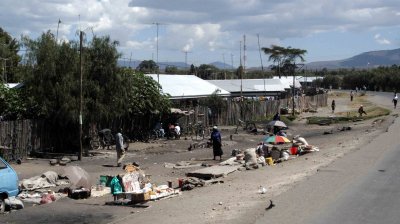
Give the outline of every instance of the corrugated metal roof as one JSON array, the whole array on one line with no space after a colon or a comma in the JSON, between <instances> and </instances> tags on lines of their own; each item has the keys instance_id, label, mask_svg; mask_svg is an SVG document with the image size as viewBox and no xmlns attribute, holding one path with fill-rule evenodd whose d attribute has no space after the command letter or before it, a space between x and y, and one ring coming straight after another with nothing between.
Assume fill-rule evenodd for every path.
<instances>
[{"instance_id":1,"label":"corrugated metal roof","mask_svg":"<svg viewBox=\"0 0 400 224\"><path fill-rule=\"evenodd\" d=\"M225 89L230 92L240 92L241 90L241 84L242 86L242 91L245 92L280 92L285 91L284 85L282 83L279 79L242 79L244 80L236 79L232 79L228 80L206 80L209 82L221 88ZM264 83L265 81L265 85L264 87Z\"/></svg>"},{"instance_id":2,"label":"corrugated metal roof","mask_svg":"<svg viewBox=\"0 0 400 224\"><path fill-rule=\"evenodd\" d=\"M315 76L300 76L297 78L295 78L301 82L305 83L305 82L309 83L317 79L323 79L323 77Z\"/></svg>"},{"instance_id":3,"label":"corrugated metal roof","mask_svg":"<svg viewBox=\"0 0 400 224\"><path fill-rule=\"evenodd\" d=\"M24 84L22 83L5 83L4 85L8 88L12 89L15 88L17 89L22 87Z\"/></svg>"},{"instance_id":4,"label":"corrugated metal roof","mask_svg":"<svg viewBox=\"0 0 400 224\"><path fill-rule=\"evenodd\" d=\"M173 75L159 74L159 82L161 86L164 93L170 94L172 99L187 98L194 98L205 97L209 96L218 90L217 94L223 96L229 96L231 93L224 89L210 83L196 76L192 75ZM148 76L152 77L155 81L158 81L157 74L148 74Z\"/></svg>"},{"instance_id":5,"label":"corrugated metal roof","mask_svg":"<svg viewBox=\"0 0 400 224\"><path fill-rule=\"evenodd\" d=\"M288 89L292 88L293 84L293 76L281 76L281 78L277 77L279 76L274 76L273 79L280 79L285 86L286 89ZM296 77L295 80L295 86L296 88L300 88L301 86L300 82Z\"/></svg>"}]
</instances>

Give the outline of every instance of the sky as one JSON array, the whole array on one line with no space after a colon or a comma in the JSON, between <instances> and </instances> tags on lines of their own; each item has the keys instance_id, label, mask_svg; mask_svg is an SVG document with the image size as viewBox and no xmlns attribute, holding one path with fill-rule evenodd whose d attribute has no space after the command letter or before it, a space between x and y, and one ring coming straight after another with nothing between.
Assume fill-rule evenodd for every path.
<instances>
[{"instance_id":1,"label":"sky","mask_svg":"<svg viewBox=\"0 0 400 224\"><path fill-rule=\"evenodd\" d=\"M34 39L49 30L57 36L59 41L79 40L78 30L84 31L86 39L90 40L94 35L99 36L108 35L119 43L118 49L125 60L152 60L162 62L186 62L197 66L217 61L238 67L241 61L245 67L267 66L272 64L264 53L259 51L260 47L269 47L273 44L286 47L298 48L307 50L305 57L306 63L310 62L345 59L364 52L400 48L400 0L240 0L0 0L0 27L18 40L23 34Z\"/></svg>"}]
</instances>

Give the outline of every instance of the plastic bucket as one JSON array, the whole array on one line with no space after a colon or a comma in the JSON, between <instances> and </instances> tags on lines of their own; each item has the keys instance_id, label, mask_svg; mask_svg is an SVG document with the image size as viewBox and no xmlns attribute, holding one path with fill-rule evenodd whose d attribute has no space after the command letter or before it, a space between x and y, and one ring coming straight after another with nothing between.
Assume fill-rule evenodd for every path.
<instances>
[{"instance_id":1,"label":"plastic bucket","mask_svg":"<svg viewBox=\"0 0 400 224\"><path fill-rule=\"evenodd\" d=\"M294 146L293 145L290 149L290 153L293 155L297 155L298 149L298 147Z\"/></svg>"}]
</instances>

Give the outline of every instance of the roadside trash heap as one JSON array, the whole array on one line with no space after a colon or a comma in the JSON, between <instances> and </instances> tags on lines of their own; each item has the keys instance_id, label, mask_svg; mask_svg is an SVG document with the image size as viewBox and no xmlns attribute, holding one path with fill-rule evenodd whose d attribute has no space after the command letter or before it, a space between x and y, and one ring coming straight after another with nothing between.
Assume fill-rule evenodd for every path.
<instances>
[{"instance_id":1,"label":"roadside trash heap","mask_svg":"<svg viewBox=\"0 0 400 224\"><path fill-rule=\"evenodd\" d=\"M26 203L35 204L46 204L51 203L65 197L69 197L75 199L82 199L90 197L91 191L90 176L85 170L78 166L69 166L64 168L64 173L60 175L53 171L47 171L41 175L32 177L28 179L21 180L19 185L22 192L18 195L18 199ZM62 187L56 192L50 188L54 188L62 185L66 185L68 187Z\"/></svg>"},{"instance_id":2,"label":"roadside trash heap","mask_svg":"<svg viewBox=\"0 0 400 224\"><path fill-rule=\"evenodd\" d=\"M139 167L129 164L124 166L125 173L115 176L101 176L100 179L104 184L105 181L105 186L110 187L112 195L114 196L114 200L113 204L125 203L130 204L144 203L150 201L158 200L164 198L176 196L180 194L180 189L173 189L172 186L164 185L158 185L150 183L150 179Z\"/></svg>"},{"instance_id":3,"label":"roadside trash heap","mask_svg":"<svg viewBox=\"0 0 400 224\"><path fill-rule=\"evenodd\" d=\"M170 163L165 163L164 167L172 169L185 169L199 167L199 169L193 170L186 173L186 178L178 178L179 187L182 191L191 190L197 187L202 187L207 185L224 183L223 178L233 172L255 169L268 165L272 166L274 164L296 158L307 153L320 151L318 147L307 144L309 143L303 138L297 135L291 141L285 137L272 135L273 136L268 136L254 148L249 148L244 150L236 149L232 150L231 158L217 164L211 165L201 161L196 161L194 158L189 161L182 161L174 164ZM264 194L267 190L261 188L260 192Z\"/></svg>"},{"instance_id":4,"label":"roadside trash heap","mask_svg":"<svg viewBox=\"0 0 400 224\"><path fill-rule=\"evenodd\" d=\"M265 138L264 141L259 143L256 148L250 148L243 151L238 149L232 150L231 158L221 163L221 165L234 165L241 164L244 166L239 168L239 170L250 169L256 169L262 166L267 165L271 165L292 159L310 152L315 152L320 151L318 147L311 145L302 137L296 135L291 142L287 137L275 136L270 136Z\"/></svg>"},{"instance_id":5,"label":"roadside trash heap","mask_svg":"<svg viewBox=\"0 0 400 224\"><path fill-rule=\"evenodd\" d=\"M39 204L46 204L67 196L63 193L57 193L47 188L58 187L56 186L67 185L71 183L69 181L66 177L60 176L54 171L48 171L40 175L32 177L28 179L21 180L19 184L21 192L18 196L17 200L20 200L26 203Z\"/></svg>"}]
</instances>

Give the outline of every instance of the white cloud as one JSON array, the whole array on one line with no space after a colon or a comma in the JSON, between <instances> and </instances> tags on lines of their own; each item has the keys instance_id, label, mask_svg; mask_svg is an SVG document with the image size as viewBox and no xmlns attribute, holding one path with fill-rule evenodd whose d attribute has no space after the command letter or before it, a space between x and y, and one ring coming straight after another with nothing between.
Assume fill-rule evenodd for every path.
<instances>
[{"instance_id":1,"label":"white cloud","mask_svg":"<svg viewBox=\"0 0 400 224\"><path fill-rule=\"evenodd\" d=\"M16 37L25 34L35 38L45 31L50 30L56 33L58 18L62 21L59 28L59 37L63 39L77 40L76 31L80 29L93 28L93 32L97 35L110 35L112 39L120 41L122 50L128 55L134 49L138 57L150 57L155 50L155 26L150 24L157 22L167 24L159 26L159 46L162 54L162 60L173 56L172 52L191 51L195 54L204 55L211 52L234 52L237 56L239 42L245 33L248 38L248 51L258 49L256 35L260 33L261 43L265 46L279 43L288 39L298 39L329 32L341 32L341 36L349 32L360 33L387 27L397 28L397 19L400 14L400 1L396 0L330 0L282 0L278 1L268 0L174 0L165 1L157 0L121 0L117 1L105 0L22 0L18 1L10 0L0 0L2 28ZM389 40L380 36L374 38L377 43L387 45L392 44Z\"/></svg>"},{"instance_id":2,"label":"white cloud","mask_svg":"<svg viewBox=\"0 0 400 224\"><path fill-rule=\"evenodd\" d=\"M391 42L385 38L383 37L379 34L375 34L374 38L376 42L383 45L387 45L391 44Z\"/></svg>"}]
</instances>

